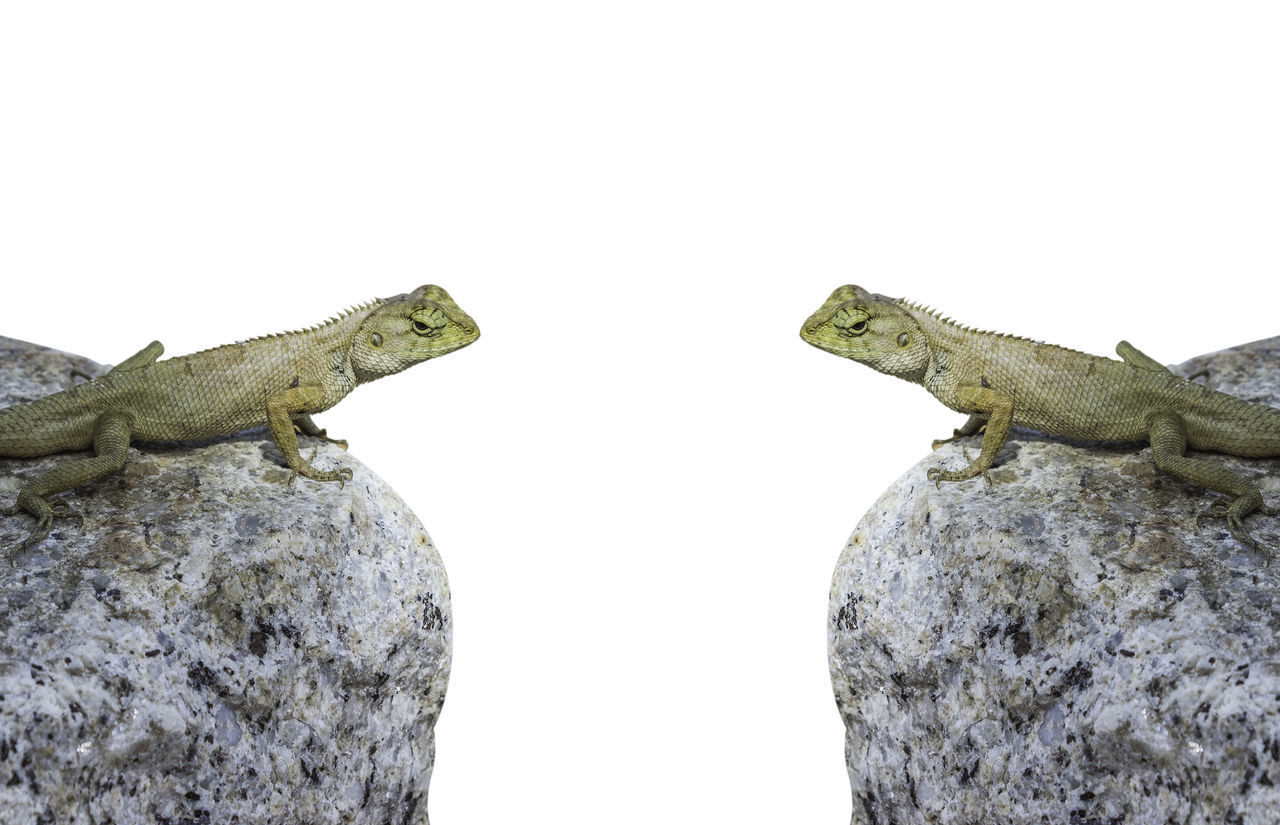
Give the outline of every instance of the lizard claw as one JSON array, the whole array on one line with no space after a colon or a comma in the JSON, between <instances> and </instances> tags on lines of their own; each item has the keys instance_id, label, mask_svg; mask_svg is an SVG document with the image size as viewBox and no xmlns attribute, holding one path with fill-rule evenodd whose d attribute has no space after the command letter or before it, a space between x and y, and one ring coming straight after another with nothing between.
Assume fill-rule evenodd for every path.
<instances>
[{"instance_id":1,"label":"lizard claw","mask_svg":"<svg viewBox=\"0 0 1280 825\"><path fill-rule=\"evenodd\" d=\"M1258 542L1252 535L1244 524L1244 516L1252 512L1261 512L1268 515L1274 515L1278 512L1276 508L1263 505L1257 505L1251 508L1246 508L1240 499L1231 502L1215 501L1196 515L1197 528L1208 520L1221 518L1226 520L1228 530L1233 538L1253 551L1263 555L1266 567L1270 565L1274 554L1272 550Z\"/></svg>"},{"instance_id":2,"label":"lizard claw","mask_svg":"<svg viewBox=\"0 0 1280 825\"><path fill-rule=\"evenodd\" d=\"M944 475L944 471L937 467L928 469L926 474L926 478L931 481L934 481L937 489L941 490L941 485Z\"/></svg>"}]
</instances>

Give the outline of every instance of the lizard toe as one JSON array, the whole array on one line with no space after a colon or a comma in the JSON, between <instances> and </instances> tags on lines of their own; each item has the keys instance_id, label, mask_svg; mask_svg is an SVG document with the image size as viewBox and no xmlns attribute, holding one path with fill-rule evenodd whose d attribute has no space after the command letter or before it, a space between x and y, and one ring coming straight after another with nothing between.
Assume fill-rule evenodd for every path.
<instances>
[{"instance_id":1,"label":"lizard toe","mask_svg":"<svg viewBox=\"0 0 1280 825\"><path fill-rule=\"evenodd\" d=\"M1206 522L1221 519L1227 517L1228 504L1224 501L1213 501L1198 513L1195 518L1197 527L1202 527Z\"/></svg>"},{"instance_id":2,"label":"lizard toe","mask_svg":"<svg viewBox=\"0 0 1280 825\"><path fill-rule=\"evenodd\" d=\"M322 471L309 464L305 464L293 470L286 481L286 484L291 485L296 477L301 475L315 481L324 482L338 481L342 485L353 477L353 472L348 468L342 467L329 471Z\"/></svg>"},{"instance_id":3,"label":"lizard toe","mask_svg":"<svg viewBox=\"0 0 1280 825\"><path fill-rule=\"evenodd\" d=\"M942 482L957 482L967 480L986 471L982 469L975 469L972 465L968 468L960 471L950 471L939 468L932 468L926 472L926 476L929 480L934 481L937 487L941 489Z\"/></svg>"},{"instance_id":4,"label":"lizard toe","mask_svg":"<svg viewBox=\"0 0 1280 825\"><path fill-rule=\"evenodd\" d=\"M1246 546L1253 551L1265 553L1264 549L1246 528L1241 520L1229 514L1227 520L1228 530L1235 539Z\"/></svg>"},{"instance_id":5,"label":"lizard toe","mask_svg":"<svg viewBox=\"0 0 1280 825\"><path fill-rule=\"evenodd\" d=\"M36 525L30 532L25 539L10 548L7 555L11 567L15 566L15 560L18 554L26 551L48 537L52 526L52 516L48 515L39 519Z\"/></svg>"},{"instance_id":6,"label":"lizard toe","mask_svg":"<svg viewBox=\"0 0 1280 825\"><path fill-rule=\"evenodd\" d=\"M82 514L75 510L67 506L54 509L53 516L54 518L71 520L76 522L78 527L83 528L85 522Z\"/></svg>"}]
</instances>

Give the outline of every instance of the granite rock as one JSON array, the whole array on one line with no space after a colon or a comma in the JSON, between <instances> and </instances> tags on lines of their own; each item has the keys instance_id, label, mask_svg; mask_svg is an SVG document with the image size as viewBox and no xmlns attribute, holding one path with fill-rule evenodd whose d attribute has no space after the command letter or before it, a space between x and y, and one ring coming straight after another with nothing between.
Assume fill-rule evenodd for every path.
<instances>
[{"instance_id":1,"label":"granite rock","mask_svg":"<svg viewBox=\"0 0 1280 825\"><path fill-rule=\"evenodd\" d=\"M0 819L7 825L34 823L425 823L434 749L433 726L442 705L450 664L451 616L446 574L431 540L404 502L357 460L330 443L319 446L318 467L340 462L355 472L345 487L300 479L288 485L289 472L265 430L200 445L134 445L125 470L62 495L85 522L56 521L53 534L0 571ZM75 370L94 376L103 370L88 360L0 338L0 392L6 405L67 387ZM0 502L11 503L20 484L75 456L62 455L30 460L0 460ZM0 546L9 547L26 535L32 521L20 515L0 518Z\"/></svg>"},{"instance_id":2,"label":"granite rock","mask_svg":"<svg viewBox=\"0 0 1280 825\"><path fill-rule=\"evenodd\" d=\"M939 463L956 468L978 449L978 438L963 439L928 456L892 486L856 527L839 561L830 597L829 660L838 706L847 729L846 754L853 795L853 823L1126 823L1243 823L1280 823L1280 563L1271 564L1233 539L1219 520L1197 526L1197 515L1221 496L1155 470L1149 446L1079 444L1016 431L988 477L934 488L924 474ZM1275 406L1280 400L1280 337L1192 360L1177 370L1186 376L1207 367L1209 386ZM1207 456L1258 482L1270 504L1280 503L1280 461ZM1255 514L1247 521L1257 540L1280 551L1280 518Z\"/></svg>"}]
</instances>

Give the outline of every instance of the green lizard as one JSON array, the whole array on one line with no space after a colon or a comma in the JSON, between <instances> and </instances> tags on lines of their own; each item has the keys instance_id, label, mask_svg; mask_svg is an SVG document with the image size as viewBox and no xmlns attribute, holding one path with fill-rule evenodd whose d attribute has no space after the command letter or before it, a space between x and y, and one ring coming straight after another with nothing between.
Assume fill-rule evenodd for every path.
<instances>
[{"instance_id":1,"label":"green lizard","mask_svg":"<svg viewBox=\"0 0 1280 825\"><path fill-rule=\"evenodd\" d=\"M971 416L953 437L973 436L985 426L980 455L962 470L929 469L927 477L937 483L969 479L991 468L1013 425L1052 435L1092 441L1149 441L1158 469L1232 497L1224 512L1228 528L1237 540L1271 558L1270 551L1259 546L1242 523L1255 510L1272 515L1278 511L1264 505L1260 489L1217 464L1184 455L1186 448L1250 457L1280 456L1280 409L1249 402L1180 378L1124 340L1117 345L1118 361L1023 338L965 328L920 305L869 293L853 284L839 287L801 327L801 338L814 346L923 386L947 407Z\"/></svg>"},{"instance_id":2,"label":"green lizard","mask_svg":"<svg viewBox=\"0 0 1280 825\"><path fill-rule=\"evenodd\" d=\"M309 416L334 406L358 385L469 345L480 336L476 323L439 286L425 285L410 293L367 303L309 329L267 336L159 361L164 347L156 340L102 376L32 402L0 409L0 456L29 457L93 448L96 456L64 464L18 490L17 503L3 511L8 516L23 510L36 518L36 525L24 541L10 551L10 558L48 536L54 517L80 518L63 503L51 504L47 497L122 469L130 441L195 440L227 435L265 425L292 472L319 481L345 481L352 476L350 469L318 470L300 456L295 426L305 435L326 438Z\"/></svg>"}]
</instances>

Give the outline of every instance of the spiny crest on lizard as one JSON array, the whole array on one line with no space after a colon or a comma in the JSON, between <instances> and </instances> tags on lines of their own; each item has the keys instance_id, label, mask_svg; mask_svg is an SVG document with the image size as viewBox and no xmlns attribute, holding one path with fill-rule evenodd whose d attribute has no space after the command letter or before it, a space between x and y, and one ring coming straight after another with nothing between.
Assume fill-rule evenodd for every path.
<instances>
[{"instance_id":1,"label":"spiny crest on lizard","mask_svg":"<svg viewBox=\"0 0 1280 825\"><path fill-rule=\"evenodd\" d=\"M1260 489L1217 464L1184 455L1187 449L1218 452L1247 457L1280 456L1280 409L1246 401L1185 380L1125 341L1117 344L1118 361L1017 336L979 330L958 324L929 307L869 292L855 285L839 286L800 329L801 338L813 346L920 385L948 407L971 416L953 438L983 433L981 454L961 470L930 469L926 477L938 483L965 480L988 471L1014 425L1053 435L1089 441L1148 441L1157 468L1231 497L1224 511L1229 531L1236 539L1270 557L1243 526L1243 518L1253 512L1275 513L1263 503Z\"/></svg>"},{"instance_id":2,"label":"spiny crest on lizard","mask_svg":"<svg viewBox=\"0 0 1280 825\"><path fill-rule=\"evenodd\" d=\"M243 344L295 335L315 332L339 323L353 315L367 311L382 303L384 299L374 299L350 306L324 321L302 328L258 335L235 343Z\"/></svg>"}]
</instances>

